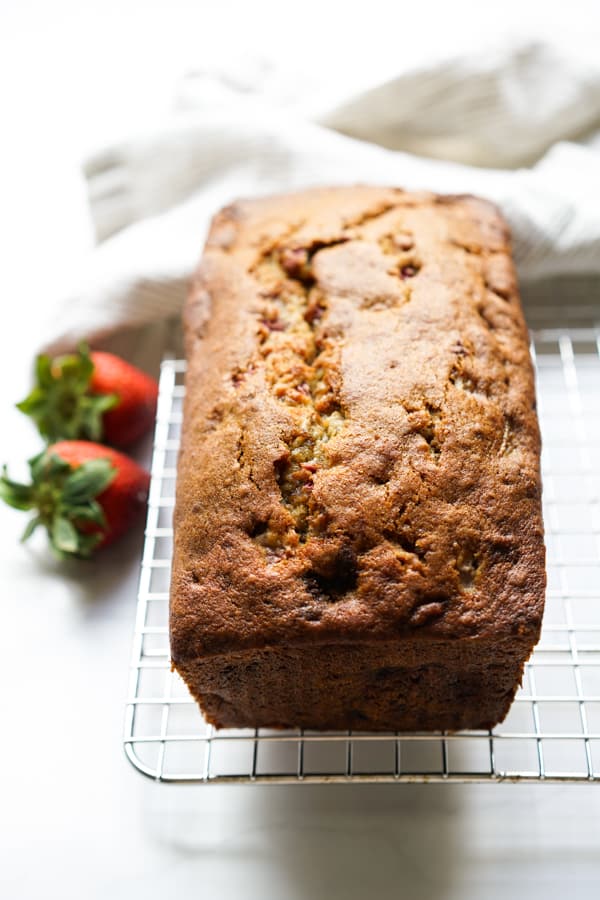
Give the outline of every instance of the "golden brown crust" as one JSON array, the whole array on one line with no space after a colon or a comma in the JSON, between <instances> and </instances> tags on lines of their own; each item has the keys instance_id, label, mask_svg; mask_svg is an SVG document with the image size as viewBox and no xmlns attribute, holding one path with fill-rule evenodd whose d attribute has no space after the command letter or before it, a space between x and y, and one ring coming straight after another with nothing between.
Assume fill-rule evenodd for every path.
<instances>
[{"instance_id":1,"label":"golden brown crust","mask_svg":"<svg viewBox=\"0 0 600 900\"><path fill-rule=\"evenodd\" d=\"M371 187L318 189L293 195L238 202L216 215L186 310L187 386L176 504L171 629L174 663L257 648L388 641L467 640L517 648L524 660L539 636L545 583L539 464L540 447L532 370L506 225L492 204L471 196L447 197Z\"/></svg>"}]
</instances>

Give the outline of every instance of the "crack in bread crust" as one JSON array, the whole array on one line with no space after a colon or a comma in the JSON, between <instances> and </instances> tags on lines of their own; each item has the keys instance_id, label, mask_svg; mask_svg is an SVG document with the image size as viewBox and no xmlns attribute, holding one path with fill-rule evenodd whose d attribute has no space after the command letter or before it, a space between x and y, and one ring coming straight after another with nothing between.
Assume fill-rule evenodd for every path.
<instances>
[{"instance_id":1,"label":"crack in bread crust","mask_svg":"<svg viewBox=\"0 0 600 900\"><path fill-rule=\"evenodd\" d=\"M312 261L320 247L284 249L264 255L250 272L260 286L260 295L266 300L259 314L258 345L257 355L264 365L265 379L274 397L286 406L294 420L294 429L287 438L287 455L276 462L276 474L283 504L293 518L293 527L301 542L305 542L309 534L319 531L319 516L311 506L311 494L315 472L329 464L325 445L343 429L345 416L336 387L338 345L324 333L321 323L327 311L327 299L314 284Z\"/></svg>"}]
</instances>

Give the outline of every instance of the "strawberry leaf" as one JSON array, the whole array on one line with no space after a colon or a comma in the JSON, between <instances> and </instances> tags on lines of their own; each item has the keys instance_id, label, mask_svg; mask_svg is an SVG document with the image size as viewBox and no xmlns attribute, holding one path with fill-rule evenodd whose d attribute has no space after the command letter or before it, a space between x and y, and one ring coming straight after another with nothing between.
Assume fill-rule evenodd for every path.
<instances>
[{"instance_id":1,"label":"strawberry leaf","mask_svg":"<svg viewBox=\"0 0 600 900\"><path fill-rule=\"evenodd\" d=\"M61 553L68 554L76 554L79 547L79 541L78 534L74 526L66 517L60 516L56 516L52 524L51 531L51 538L53 547Z\"/></svg>"},{"instance_id":2,"label":"strawberry leaf","mask_svg":"<svg viewBox=\"0 0 600 900\"><path fill-rule=\"evenodd\" d=\"M8 476L6 466L4 466L0 480L0 498L9 505L14 508L20 510L28 510L32 508L34 504L34 500L32 486L12 481Z\"/></svg>"},{"instance_id":3,"label":"strawberry leaf","mask_svg":"<svg viewBox=\"0 0 600 900\"><path fill-rule=\"evenodd\" d=\"M36 516L29 521L21 537L21 542L27 541L37 528L39 526L43 524L42 520L40 516Z\"/></svg>"},{"instance_id":4,"label":"strawberry leaf","mask_svg":"<svg viewBox=\"0 0 600 900\"><path fill-rule=\"evenodd\" d=\"M50 357L44 354L37 356L35 370L37 379L41 388L49 386L52 382L53 378L52 373L52 363Z\"/></svg>"},{"instance_id":5,"label":"strawberry leaf","mask_svg":"<svg viewBox=\"0 0 600 900\"><path fill-rule=\"evenodd\" d=\"M92 500L105 490L113 480L117 471L108 459L96 459L84 463L68 475L63 486L62 499L65 504L80 504Z\"/></svg>"},{"instance_id":6,"label":"strawberry leaf","mask_svg":"<svg viewBox=\"0 0 600 900\"><path fill-rule=\"evenodd\" d=\"M69 516L77 524L85 522L90 522L102 526L107 522L102 507L94 499L83 505L77 506L71 506L69 509Z\"/></svg>"},{"instance_id":7,"label":"strawberry leaf","mask_svg":"<svg viewBox=\"0 0 600 900\"><path fill-rule=\"evenodd\" d=\"M22 401L16 404L17 408L21 411L27 414L32 414L43 407L45 392L40 383L38 386L34 387L28 396Z\"/></svg>"}]
</instances>

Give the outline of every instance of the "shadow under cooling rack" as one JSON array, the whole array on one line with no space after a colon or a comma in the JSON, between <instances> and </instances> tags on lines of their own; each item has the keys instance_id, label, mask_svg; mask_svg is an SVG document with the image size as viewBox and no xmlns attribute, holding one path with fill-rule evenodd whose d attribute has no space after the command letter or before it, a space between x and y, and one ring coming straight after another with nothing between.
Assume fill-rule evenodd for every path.
<instances>
[{"instance_id":1,"label":"shadow under cooling rack","mask_svg":"<svg viewBox=\"0 0 600 900\"><path fill-rule=\"evenodd\" d=\"M548 552L548 588L542 638L526 668L525 680L506 720L492 732L405 734L333 733L216 730L205 723L181 679L170 670L168 639L168 602L174 493L185 365L181 360L166 360L162 367L145 548L142 564L124 738L126 753L138 770L157 780L172 782L358 782L556 780L587 782L600 779L600 466L600 327L538 328L531 336L538 381L538 404L543 441L544 511Z\"/></svg>"}]
</instances>

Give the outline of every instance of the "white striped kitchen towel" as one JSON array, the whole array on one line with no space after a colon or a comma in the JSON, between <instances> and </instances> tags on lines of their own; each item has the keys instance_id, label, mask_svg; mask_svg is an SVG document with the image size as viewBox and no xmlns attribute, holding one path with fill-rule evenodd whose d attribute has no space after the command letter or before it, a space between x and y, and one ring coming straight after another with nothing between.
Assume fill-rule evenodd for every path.
<instances>
[{"instance_id":1,"label":"white striped kitchen towel","mask_svg":"<svg viewBox=\"0 0 600 900\"><path fill-rule=\"evenodd\" d=\"M53 305L48 325L49 349L57 351L85 337L92 340L178 315L213 212L236 196L291 190L317 184L367 182L453 193L478 193L498 203L512 226L516 259L523 286L560 276L586 276L592 291L600 280L600 59L583 61L579 54L543 42L493 48L468 58L439 60L427 70L403 72L394 79L356 94L310 121L288 97L283 104L272 84L269 91L250 74L246 81L239 74L233 85L225 70L196 73L185 79L173 112L145 133L97 153L85 164L92 212L99 240L72 294Z\"/></svg>"}]
</instances>

